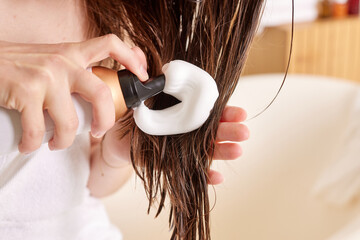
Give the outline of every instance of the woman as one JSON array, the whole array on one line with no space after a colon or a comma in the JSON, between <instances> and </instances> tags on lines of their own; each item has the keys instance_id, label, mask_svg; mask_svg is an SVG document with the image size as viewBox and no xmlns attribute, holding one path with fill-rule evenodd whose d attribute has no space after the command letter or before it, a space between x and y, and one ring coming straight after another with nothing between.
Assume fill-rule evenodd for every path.
<instances>
[{"instance_id":1,"label":"woman","mask_svg":"<svg viewBox=\"0 0 360 240\"><path fill-rule=\"evenodd\" d=\"M189 23L192 16L199 14L197 4L189 1L160 2L144 1L90 1L75 0L53 1L15 1L8 0L0 2L0 13L3 19L0 24L0 107L18 110L21 114L23 133L18 152L0 156L0 235L7 239L120 239L120 233L109 223L102 205L93 197L104 197L116 191L131 176L130 145L135 151L145 145L136 140L142 136L127 118L114 126L114 108L109 88L94 75L85 70L89 66L101 64L116 68L110 58L131 71L144 81L148 78L147 68L151 76L157 74L163 63L176 58L192 61L214 75L214 55L208 62L198 58L199 53L192 59L185 47L187 39L176 38L171 48L158 43L171 43L169 38L145 42L152 38L160 36L157 31L165 24L171 24L161 17L169 15L171 6L181 11L183 23ZM218 117L211 120L212 137L217 136L208 146L215 149L209 156L213 159L235 159L241 155L241 149L238 143L248 138L248 128L238 123L246 118L243 109L224 106L235 85L234 79L239 77L246 51L256 26L262 1L249 8L250 1L214 1L214 4L233 9L230 20L218 25L227 24L224 41L230 45L237 41L230 33L243 16L254 16L243 30L247 33L239 38L244 46L239 53L244 53L238 61L230 78L233 82L222 86L222 99L216 107ZM71 99L71 93L77 93L93 104L93 119L91 131L91 146L87 135L75 137L78 121ZM41 144L44 131L43 110L47 110L55 124L55 132L47 147ZM175 210L174 214L176 218L174 236L190 239L194 237L178 227L184 217ZM207 174L206 181L212 184L222 183L222 175L207 168L199 168ZM134 166L144 166L145 155L140 157L133 153L132 157ZM190 27L179 29L175 25L170 28L175 32L183 32ZM150 205L155 194L145 182L146 189L150 191ZM202 229L198 234L201 239L210 238ZM198 228L208 230L208 222L201 222ZM179 44L184 47L178 53L173 52ZM212 1L205 2L203 7L211 8ZM173 146L162 138L163 146ZM148 178L153 169L148 170L143 177ZM221 59L218 66L225 66L225 60ZM164 14L152 19L159 12ZM203 22L213 23L210 18ZM191 11L185 11L188 4ZM156 21L162 22L158 27ZM200 38L194 34L193 39ZM226 59L236 58L232 55ZM207 198L206 194L199 200ZM112 32L117 34L104 35ZM203 213L207 215L206 207Z\"/></svg>"}]
</instances>

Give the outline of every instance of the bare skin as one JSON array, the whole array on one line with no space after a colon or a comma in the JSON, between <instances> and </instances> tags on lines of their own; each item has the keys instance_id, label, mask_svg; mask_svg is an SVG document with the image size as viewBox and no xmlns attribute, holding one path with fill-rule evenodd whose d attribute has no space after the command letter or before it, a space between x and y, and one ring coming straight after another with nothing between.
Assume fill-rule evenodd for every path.
<instances>
[{"instance_id":1,"label":"bare skin","mask_svg":"<svg viewBox=\"0 0 360 240\"><path fill-rule=\"evenodd\" d=\"M113 35L90 39L86 38L87 22L82 1L74 0L51 1L47 0L5 0L0 2L0 14L3 18L0 22L0 101L0 107L19 110L22 117L23 136L18 150L23 153L29 153L40 147L45 127L43 116L43 110L47 110L55 123L55 134L48 144L51 150L63 149L71 145L75 137L78 121L70 96L73 93L78 93L93 105L92 141L90 165L91 169L88 186L92 195L98 197L104 197L114 192L124 184L133 171L130 163L129 150L129 140L125 138L120 142L116 137L114 123L114 108L110 91L106 85L98 78L84 69L89 66L109 57L114 59L138 76L142 80L146 80L148 76L145 70L147 65L143 52L137 47L132 48ZM241 123L246 117L245 111L236 107L227 107L224 111L218 134L219 138L215 150L215 159L229 160L238 158L241 154L240 142L247 139L249 135L248 129ZM211 170L210 175L210 184L220 184L223 180L222 174ZM103 154L100 154L100 140L106 132L103 142Z\"/></svg>"}]
</instances>

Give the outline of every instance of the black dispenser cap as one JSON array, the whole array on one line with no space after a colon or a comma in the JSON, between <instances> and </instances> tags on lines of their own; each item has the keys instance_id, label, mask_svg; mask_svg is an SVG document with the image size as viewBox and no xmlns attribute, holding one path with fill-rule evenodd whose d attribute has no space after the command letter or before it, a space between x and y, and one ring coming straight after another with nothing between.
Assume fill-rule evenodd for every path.
<instances>
[{"instance_id":1,"label":"black dispenser cap","mask_svg":"<svg viewBox=\"0 0 360 240\"><path fill-rule=\"evenodd\" d=\"M163 91L165 84L165 75L160 75L156 77L151 78L144 84L132 73L125 69L117 72L119 81L125 102L128 108L133 108L139 106L141 102Z\"/></svg>"}]
</instances>

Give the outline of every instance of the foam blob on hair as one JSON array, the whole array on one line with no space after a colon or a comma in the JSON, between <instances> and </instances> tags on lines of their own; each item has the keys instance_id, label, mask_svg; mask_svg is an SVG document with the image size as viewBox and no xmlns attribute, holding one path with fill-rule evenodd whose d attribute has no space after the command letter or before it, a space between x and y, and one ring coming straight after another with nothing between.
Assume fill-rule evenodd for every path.
<instances>
[{"instance_id":1,"label":"foam blob on hair","mask_svg":"<svg viewBox=\"0 0 360 240\"><path fill-rule=\"evenodd\" d=\"M143 103L134 110L134 118L137 126L144 132L151 135L171 135L189 132L201 127L208 118L213 107L219 95L216 83L212 77L207 72L196 66L185 61L179 60L175 60L164 65L162 69L166 78L165 86L163 91L167 94L171 95L182 102L162 110L154 110L150 109Z\"/></svg>"}]
</instances>

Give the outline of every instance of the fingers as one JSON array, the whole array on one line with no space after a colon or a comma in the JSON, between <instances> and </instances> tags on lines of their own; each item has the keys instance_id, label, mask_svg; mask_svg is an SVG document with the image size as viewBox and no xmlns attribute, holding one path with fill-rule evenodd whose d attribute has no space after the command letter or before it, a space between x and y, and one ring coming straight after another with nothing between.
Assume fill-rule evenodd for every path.
<instances>
[{"instance_id":1,"label":"fingers","mask_svg":"<svg viewBox=\"0 0 360 240\"><path fill-rule=\"evenodd\" d=\"M130 48L115 35L111 34L100 37L91 39L85 42L74 44L80 52L81 59L77 61L82 62L84 68L90 64L104 59L110 57L114 59L123 65L129 70L139 77L139 79L144 81L148 79L149 77L146 71L147 67L145 54L137 47ZM92 103L93 109L92 135L95 137L102 137L108 129L112 127L115 121L115 107L113 103L110 89L99 79L91 74L87 72L85 73L80 73L80 76L75 79L87 79L86 85L77 80L72 90L80 94L86 100Z\"/></svg>"},{"instance_id":2,"label":"fingers","mask_svg":"<svg viewBox=\"0 0 360 240\"><path fill-rule=\"evenodd\" d=\"M242 149L239 143L219 143L215 145L215 149L213 159L216 160L234 160L238 158L242 155Z\"/></svg>"},{"instance_id":3,"label":"fingers","mask_svg":"<svg viewBox=\"0 0 360 240\"><path fill-rule=\"evenodd\" d=\"M77 116L71 97L70 92L63 91L59 91L56 100L54 98L47 102L45 107L48 111L49 114L53 121L55 126L53 138L49 141L48 145L50 150L54 150L63 149L69 147L72 143L75 137L78 126L78 120Z\"/></svg>"},{"instance_id":4,"label":"fingers","mask_svg":"<svg viewBox=\"0 0 360 240\"><path fill-rule=\"evenodd\" d=\"M242 155L242 149L239 143L248 139L250 134L249 133L249 129L245 125L238 123L246 119L246 112L242 109L238 107L233 107L227 106L224 110L222 116L221 121L219 125L217 133L217 137L215 145L214 156L214 160L234 160L238 158Z\"/></svg>"},{"instance_id":5,"label":"fingers","mask_svg":"<svg viewBox=\"0 0 360 240\"><path fill-rule=\"evenodd\" d=\"M221 122L218 128L217 141L215 145L214 156L214 160L234 160L238 158L242 155L242 149L239 142L249 139L249 130L245 125L237 123L229 122Z\"/></svg>"},{"instance_id":6,"label":"fingers","mask_svg":"<svg viewBox=\"0 0 360 240\"><path fill-rule=\"evenodd\" d=\"M241 122L247 119L247 115L246 111L239 107L233 106L226 106L222 114L221 121L222 122Z\"/></svg>"},{"instance_id":7,"label":"fingers","mask_svg":"<svg viewBox=\"0 0 360 240\"><path fill-rule=\"evenodd\" d=\"M21 142L18 146L19 151L23 153L29 153L39 148L42 142L45 129L44 117L42 109L42 104L32 104L23 109L21 116L21 122L23 130Z\"/></svg>"},{"instance_id":8,"label":"fingers","mask_svg":"<svg viewBox=\"0 0 360 240\"><path fill-rule=\"evenodd\" d=\"M208 173L208 184L215 185L217 185L223 182L224 180L224 178L222 174L218 172L213 170L209 170Z\"/></svg>"},{"instance_id":9,"label":"fingers","mask_svg":"<svg viewBox=\"0 0 360 240\"><path fill-rule=\"evenodd\" d=\"M147 68L147 64L146 57L144 53L139 47L135 46L136 47L131 48L134 53L138 56L140 61L144 66L146 68Z\"/></svg>"},{"instance_id":10,"label":"fingers","mask_svg":"<svg viewBox=\"0 0 360 240\"><path fill-rule=\"evenodd\" d=\"M250 134L248 128L244 125L239 123L229 122L221 122L219 125L217 133L217 140L218 142L225 141L229 141L240 142L248 139Z\"/></svg>"},{"instance_id":11,"label":"fingers","mask_svg":"<svg viewBox=\"0 0 360 240\"><path fill-rule=\"evenodd\" d=\"M238 158L242 155L242 149L239 142L249 139L249 129L245 125L238 123L245 120L247 116L245 111L242 108L230 106L226 106L222 114L221 120L218 128L217 137L217 141L215 145L213 160L234 160ZM208 184L215 185L222 183L224 179L223 175L219 172L213 170L209 170L208 175Z\"/></svg>"},{"instance_id":12,"label":"fingers","mask_svg":"<svg viewBox=\"0 0 360 240\"><path fill-rule=\"evenodd\" d=\"M97 137L101 137L106 131L112 127L115 121L115 109L110 89L98 78L84 69L91 64L110 57L117 61L138 76L140 80L148 80L146 57L144 53L137 47L130 48L115 35L110 34L105 36L78 43L42 44L24 44L2 43L2 55L0 60L10 62L6 72L10 77L4 80L8 85L2 84L3 92L13 89L18 89L20 81L27 94L17 91L14 98L17 102L21 100L25 105L21 108L14 108L21 112L21 120L24 132L19 147L19 151L28 153L40 147L45 131L43 109L47 110L55 125L54 137L49 143L50 149L61 149L70 146L74 139L78 125L78 121L71 97L71 93L78 93L93 105L93 113L92 134ZM41 95L41 101L36 104L34 99L37 95ZM41 86L41 88L36 87L36 91L29 93L29 87L34 88L33 86ZM26 78L30 81L22 81ZM16 76L19 71L20 76Z\"/></svg>"},{"instance_id":13,"label":"fingers","mask_svg":"<svg viewBox=\"0 0 360 240\"><path fill-rule=\"evenodd\" d=\"M81 58L78 62L82 62L84 68L86 68L89 64L100 61L108 57L110 57L114 59L126 67L130 71L137 75L139 79L144 81L148 79L149 77L146 71L147 66L146 61L143 57L139 56L139 50L141 49L136 48L133 50L130 48L114 34L110 34L100 37L94 38L84 42L75 44L78 48L81 53Z\"/></svg>"},{"instance_id":14,"label":"fingers","mask_svg":"<svg viewBox=\"0 0 360 240\"><path fill-rule=\"evenodd\" d=\"M85 70L80 70L77 77L79 79L84 79L84 81L75 81L72 87L73 91L80 94L84 99L92 104L93 114L93 119L92 123L91 132L92 136L99 138L103 136L107 130L108 130L114 125L115 121L115 108L110 89L104 82L94 75ZM86 84L82 83L86 80Z\"/></svg>"}]
</instances>

